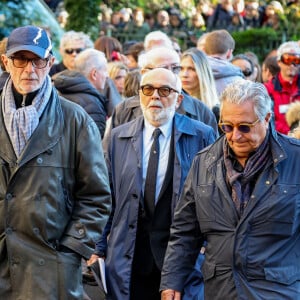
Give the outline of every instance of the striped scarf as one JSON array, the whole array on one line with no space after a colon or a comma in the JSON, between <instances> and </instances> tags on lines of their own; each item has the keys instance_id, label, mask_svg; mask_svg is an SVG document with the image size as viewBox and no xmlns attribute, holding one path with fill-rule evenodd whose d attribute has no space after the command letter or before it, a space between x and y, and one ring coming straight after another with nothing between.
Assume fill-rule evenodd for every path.
<instances>
[{"instance_id":1,"label":"striped scarf","mask_svg":"<svg viewBox=\"0 0 300 300\"><path fill-rule=\"evenodd\" d=\"M28 141L39 123L39 119L45 108L49 100L52 90L51 78L47 76L43 84L35 97L30 105L16 109L16 106L13 94L12 85L13 84L11 78L8 79L3 89L2 96L2 109L4 117L4 122L15 152L16 156L19 158Z\"/></svg>"}]
</instances>

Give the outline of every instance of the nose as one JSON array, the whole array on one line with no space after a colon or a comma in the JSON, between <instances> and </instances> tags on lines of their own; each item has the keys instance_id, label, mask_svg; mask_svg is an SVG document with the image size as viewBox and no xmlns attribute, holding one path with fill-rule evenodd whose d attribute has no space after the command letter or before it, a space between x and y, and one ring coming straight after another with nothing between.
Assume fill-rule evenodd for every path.
<instances>
[{"instance_id":1,"label":"nose","mask_svg":"<svg viewBox=\"0 0 300 300\"><path fill-rule=\"evenodd\" d=\"M34 72L34 69L33 62L29 60L28 62L27 60L27 64L25 68L24 69L25 71L30 73Z\"/></svg>"},{"instance_id":2,"label":"nose","mask_svg":"<svg viewBox=\"0 0 300 300\"><path fill-rule=\"evenodd\" d=\"M180 73L180 75L186 77L188 74L188 70L186 69L182 69Z\"/></svg>"},{"instance_id":3,"label":"nose","mask_svg":"<svg viewBox=\"0 0 300 300\"><path fill-rule=\"evenodd\" d=\"M154 91L152 97L153 98L157 98L155 99L160 98L159 94L158 93L158 89L154 89Z\"/></svg>"},{"instance_id":4,"label":"nose","mask_svg":"<svg viewBox=\"0 0 300 300\"><path fill-rule=\"evenodd\" d=\"M235 127L234 126L231 137L232 140L236 140L240 139L242 135L240 131Z\"/></svg>"}]
</instances>

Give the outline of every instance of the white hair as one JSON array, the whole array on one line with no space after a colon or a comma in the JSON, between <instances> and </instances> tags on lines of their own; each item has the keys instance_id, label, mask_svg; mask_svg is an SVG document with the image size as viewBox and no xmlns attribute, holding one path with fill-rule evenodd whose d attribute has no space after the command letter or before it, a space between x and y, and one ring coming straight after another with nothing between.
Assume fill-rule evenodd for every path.
<instances>
[{"instance_id":1,"label":"white hair","mask_svg":"<svg viewBox=\"0 0 300 300\"><path fill-rule=\"evenodd\" d=\"M153 31L149 33L145 36L144 42L144 46L145 50L146 51L150 50L153 46L152 44L154 43L155 44L158 46L164 46L171 49L173 48L172 42L170 39L164 32L157 30L158 31Z\"/></svg>"},{"instance_id":2,"label":"white hair","mask_svg":"<svg viewBox=\"0 0 300 300\"><path fill-rule=\"evenodd\" d=\"M79 72L85 76L87 78L93 68L102 68L107 65L107 60L104 53L95 49L90 48L83 51L76 56L75 61L75 70Z\"/></svg>"}]
</instances>

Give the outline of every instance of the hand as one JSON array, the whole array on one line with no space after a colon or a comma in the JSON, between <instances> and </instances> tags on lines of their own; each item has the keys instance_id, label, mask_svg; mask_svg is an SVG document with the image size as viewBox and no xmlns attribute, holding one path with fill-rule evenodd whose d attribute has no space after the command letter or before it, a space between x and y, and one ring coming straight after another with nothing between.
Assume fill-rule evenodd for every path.
<instances>
[{"instance_id":1,"label":"hand","mask_svg":"<svg viewBox=\"0 0 300 300\"><path fill-rule=\"evenodd\" d=\"M98 260L99 256L95 254L92 254L90 258L87 262L87 266L90 266L91 265Z\"/></svg>"},{"instance_id":2,"label":"hand","mask_svg":"<svg viewBox=\"0 0 300 300\"><path fill-rule=\"evenodd\" d=\"M177 291L171 289L167 289L167 290L162 291L161 296L161 300L180 300L181 298L181 293Z\"/></svg>"}]
</instances>

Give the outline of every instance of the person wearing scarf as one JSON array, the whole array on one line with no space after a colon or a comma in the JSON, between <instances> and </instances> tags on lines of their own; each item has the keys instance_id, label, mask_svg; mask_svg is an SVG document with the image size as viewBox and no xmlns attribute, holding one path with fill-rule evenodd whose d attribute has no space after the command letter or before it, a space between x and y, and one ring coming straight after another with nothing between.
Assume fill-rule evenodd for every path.
<instances>
[{"instance_id":1,"label":"person wearing scarf","mask_svg":"<svg viewBox=\"0 0 300 300\"><path fill-rule=\"evenodd\" d=\"M220 99L220 128L224 133L215 143L203 150L195 157L176 209L163 267L160 288L163 300L179 300L183 293L185 280L192 271L198 254L205 240L205 257L201 267L204 284L204 298L217 300L230 299L298 299L300 294L300 262L299 258L300 240L300 170L299 166L300 148L300 141L275 131L272 116L272 101L264 85L241 79L227 86Z\"/></svg>"},{"instance_id":2,"label":"person wearing scarf","mask_svg":"<svg viewBox=\"0 0 300 300\"><path fill-rule=\"evenodd\" d=\"M81 107L59 96L52 84L48 73L55 59L52 53L52 44L45 30L39 27L29 25L14 29L8 37L6 52L1 57L9 75L0 94L0 262L0 299L12 300L19 299L46 299L50 300L65 299L83 299L81 263L82 258L88 260L93 252L95 241L99 239L109 216L111 208L110 190L107 170L102 150L100 133L95 123Z\"/></svg>"}]
</instances>

